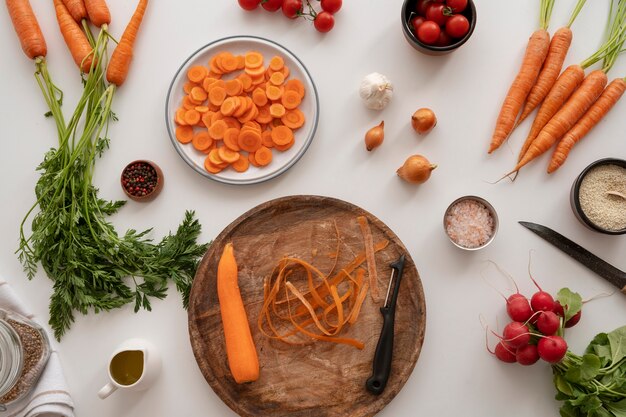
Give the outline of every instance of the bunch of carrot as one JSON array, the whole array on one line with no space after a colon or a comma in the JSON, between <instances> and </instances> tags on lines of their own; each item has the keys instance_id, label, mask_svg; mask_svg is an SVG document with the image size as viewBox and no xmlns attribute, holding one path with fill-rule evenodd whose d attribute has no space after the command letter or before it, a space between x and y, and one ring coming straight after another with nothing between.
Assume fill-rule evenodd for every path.
<instances>
[{"instance_id":1,"label":"bunch of carrot","mask_svg":"<svg viewBox=\"0 0 626 417\"><path fill-rule=\"evenodd\" d=\"M550 41L546 30L554 1L541 0L541 27L530 39L521 69L509 91L501 110L491 142L489 154L498 148L512 132L535 108L539 109L527 138L523 145L515 168L505 177L518 172L521 168L550 149L554 144L558 143L550 162L547 172L552 173L563 164L573 146L585 136L610 110L626 89L626 84L623 79L614 80L607 88L607 73L613 65L626 39L626 0L612 0L606 41L596 53L579 65L571 65L560 74L572 40L571 26L587 0L578 0L567 27L558 30ZM585 76L584 69L604 59L604 67Z\"/></svg>"}]
</instances>

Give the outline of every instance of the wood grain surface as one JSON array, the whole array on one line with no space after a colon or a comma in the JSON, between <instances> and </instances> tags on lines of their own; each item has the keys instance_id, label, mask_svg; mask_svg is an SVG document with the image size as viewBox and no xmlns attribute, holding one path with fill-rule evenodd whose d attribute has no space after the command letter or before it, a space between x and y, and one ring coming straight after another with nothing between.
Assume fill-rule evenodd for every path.
<instances>
[{"instance_id":1,"label":"wood grain surface","mask_svg":"<svg viewBox=\"0 0 626 417\"><path fill-rule=\"evenodd\" d=\"M215 239L202 260L192 288L188 313L190 340L198 364L206 380L221 399L240 416L334 416L373 416L393 399L406 382L416 363L423 343L426 316L424 294L417 269L408 252L396 235L377 218L356 206L340 200L317 196L290 196L266 202L244 214L232 223ZM293 346L265 337L258 329L257 322L263 299L263 281L283 256L297 257L312 263L324 272L332 269L333 259L327 255L336 251L335 221L344 242L338 262L340 268L365 249L356 218L361 215L368 217L375 242L384 239L391 241L387 248L375 254L381 294L385 294L391 270L388 265L404 253L407 257L397 304L392 372L385 391L379 397L366 391L365 382L372 372L372 359L382 324L382 317L379 310L384 300L376 304L368 294L357 323L342 331L342 336L355 338L365 342L365 349L359 350L350 346L324 342L318 342L303 347ZM238 385L233 380L228 367L216 288L216 269L224 244L233 242L239 269L239 284L259 356L261 370L259 379L252 383Z\"/></svg>"}]
</instances>

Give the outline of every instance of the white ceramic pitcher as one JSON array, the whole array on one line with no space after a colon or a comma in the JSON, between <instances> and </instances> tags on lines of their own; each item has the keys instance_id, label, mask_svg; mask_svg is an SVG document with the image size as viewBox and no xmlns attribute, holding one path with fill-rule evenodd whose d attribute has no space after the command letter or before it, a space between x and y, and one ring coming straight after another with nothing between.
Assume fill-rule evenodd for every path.
<instances>
[{"instance_id":1,"label":"white ceramic pitcher","mask_svg":"<svg viewBox=\"0 0 626 417\"><path fill-rule=\"evenodd\" d=\"M161 368L161 359L159 354L154 345L147 341L142 339L134 338L124 342L114 351L109 360L107 368L108 374L110 381L98 392L98 396L102 399L106 398L118 389L130 391L143 391L150 387L159 375ZM129 354L137 355L141 354L143 358L140 374L136 376L135 380L130 384L125 385L123 381L117 381L112 372L112 364L120 359Z\"/></svg>"}]
</instances>

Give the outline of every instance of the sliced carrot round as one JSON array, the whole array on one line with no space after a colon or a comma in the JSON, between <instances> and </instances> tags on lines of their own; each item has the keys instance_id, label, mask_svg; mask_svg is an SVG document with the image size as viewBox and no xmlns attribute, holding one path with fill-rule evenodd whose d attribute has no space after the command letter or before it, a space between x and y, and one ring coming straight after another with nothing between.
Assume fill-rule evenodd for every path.
<instances>
[{"instance_id":1,"label":"sliced carrot round","mask_svg":"<svg viewBox=\"0 0 626 417\"><path fill-rule=\"evenodd\" d=\"M280 146L288 144L293 138L293 133L291 129L285 126L278 126L274 128L273 127L271 135L272 139L275 145Z\"/></svg>"},{"instance_id":2,"label":"sliced carrot round","mask_svg":"<svg viewBox=\"0 0 626 417\"><path fill-rule=\"evenodd\" d=\"M225 89L228 96L236 96L240 95L243 91L243 84L240 79L234 78L236 79L227 80L225 83Z\"/></svg>"},{"instance_id":3,"label":"sliced carrot round","mask_svg":"<svg viewBox=\"0 0 626 417\"><path fill-rule=\"evenodd\" d=\"M284 76L281 72L276 72L272 74L269 79L270 83L271 83L277 86L282 85L284 82L285 81Z\"/></svg>"},{"instance_id":4,"label":"sliced carrot round","mask_svg":"<svg viewBox=\"0 0 626 417\"><path fill-rule=\"evenodd\" d=\"M238 139L238 144L241 149L248 152L255 152L262 144L262 138L260 133L251 129L248 129L240 131Z\"/></svg>"},{"instance_id":5,"label":"sliced carrot round","mask_svg":"<svg viewBox=\"0 0 626 417\"><path fill-rule=\"evenodd\" d=\"M176 128L175 135L176 137L179 142L185 144L191 142L194 134L193 127L189 126L179 126Z\"/></svg>"},{"instance_id":6,"label":"sliced carrot round","mask_svg":"<svg viewBox=\"0 0 626 417\"><path fill-rule=\"evenodd\" d=\"M225 132L228 128L227 124L222 120L216 120L209 128L208 133L210 137L216 140L220 140L223 139Z\"/></svg>"},{"instance_id":7,"label":"sliced carrot round","mask_svg":"<svg viewBox=\"0 0 626 417\"><path fill-rule=\"evenodd\" d=\"M285 114L281 119L284 125L292 129L297 129L303 126L305 119L303 112L298 109L294 109L292 110L288 110Z\"/></svg>"},{"instance_id":8,"label":"sliced carrot round","mask_svg":"<svg viewBox=\"0 0 626 417\"><path fill-rule=\"evenodd\" d=\"M181 107L176 111L174 120L177 124L181 126L185 126L189 124L184 120L184 114L186 113L187 109L183 107Z\"/></svg>"},{"instance_id":9,"label":"sliced carrot round","mask_svg":"<svg viewBox=\"0 0 626 417\"><path fill-rule=\"evenodd\" d=\"M264 146L262 146L258 148L258 149L255 153L255 159L258 164L262 166L265 166L271 163L273 154L272 153L271 149L268 148Z\"/></svg>"},{"instance_id":10,"label":"sliced carrot round","mask_svg":"<svg viewBox=\"0 0 626 417\"><path fill-rule=\"evenodd\" d=\"M298 79L294 78L289 80L285 83L285 90L287 91L292 90L298 92L298 94L302 97L304 97L305 93L305 89L303 83Z\"/></svg>"},{"instance_id":11,"label":"sliced carrot round","mask_svg":"<svg viewBox=\"0 0 626 417\"><path fill-rule=\"evenodd\" d=\"M270 113L272 117L276 118L280 118L284 116L286 111L285 112L285 107L281 104L277 103L273 103L269 108Z\"/></svg>"},{"instance_id":12,"label":"sliced carrot round","mask_svg":"<svg viewBox=\"0 0 626 417\"><path fill-rule=\"evenodd\" d=\"M259 88L255 88L255 89L252 94L252 98L254 103L259 107L264 106L266 105L268 101L267 96L264 89Z\"/></svg>"},{"instance_id":13,"label":"sliced carrot round","mask_svg":"<svg viewBox=\"0 0 626 417\"><path fill-rule=\"evenodd\" d=\"M197 124L200 120L201 118L201 114L195 110L193 109L185 112L184 118L185 122L189 124L189 125L193 125Z\"/></svg>"},{"instance_id":14,"label":"sliced carrot round","mask_svg":"<svg viewBox=\"0 0 626 417\"><path fill-rule=\"evenodd\" d=\"M194 148L200 151L204 151L212 146L213 142L207 131L200 131L193 135L192 144Z\"/></svg>"},{"instance_id":15,"label":"sliced carrot round","mask_svg":"<svg viewBox=\"0 0 626 417\"><path fill-rule=\"evenodd\" d=\"M204 168L209 172L213 174L216 174L222 171L224 169L210 161L210 154L205 158L204 164Z\"/></svg>"},{"instance_id":16,"label":"sliced carrot round","mask_svg":"<svg viewBox=\"0 0 626 417\"><path fill-rule=\"evenodd\" d=\"M260 167L260 166L256 161L254 152L252 152L248 154L248 157L249 163L256 167Z\"/></svg>"},{"instance_id":17,"label":"sliced carrot round","mask_svg":"<svg viewBox=\"0 0 626 417\"><path fill-rule=\"evenodd\" d=\"M229 128L225 131L223 141L225 146L234 151L239 151L240 149L238 143L238 139L240 130L236 128Z\"/></svg>"},{"instance_id":18,"label":"sliced carrot round","mask_svg":"<svg viewBox=\"0 0 626 417\"><path fill-rule=\"evenodd\" d=\"M211 162L215 165L219 166L223 164L224 162L219 155L219 151L218 148L216 148L212 150L211 151L208 155L210 162Z\"/></svg>"},{"instance_id":19,"label":"sliced carrot round","mask_svg":"<svg viewBox=\"0 0 626 417\"><path fill-rule=\"evenodd\" d=\"M283 68L284 64L284 61L282 57L278 56L273 56L275 57L272 57L269 63L269 67L273 70L275 71L279 71Z\"/></svg>"},{"instance_id":20,"label":"sliced carrot round","mask_svg":"<svg viewBox=\"0 0 626 417\"><path fill-rule=\"evenodd\" d=\"M201 65L197 65L190 68L187 73L188 80L194 83L200 83L208 74L208 70L205 66Z\"/></svg>"},{"instance_id":21,"label":"sliced carrot round","mask_svg":"<svg viewBox=\"0 0 626 417\"><path fill-rule=\"evenodd\" d=\"M289 149L294 145L295 141L293 138L291 141L284 145L276 145L273 147L279 151L283 152Z\"/></svg>"},{"instance_id":22,"label":"sliced carrot round","mask_svg":"<svg viewBox=\"0 0 626 417\"><path fill-rule=\"evenodd\" d=\"M238 172L245 172L249 167L250 163L248 158L242 156L234 162L232 164L233 169Z\"/></svg>"},{"instance_id":23,"label":"sliced carrot round","mask_svg":"<svg viewBox=\"0 0 626 417\"><path fill-rule=\"evenodd\" d=\"M283 94L281 98L281 102L284 107L289 110L292 110L296 108L300 105L302 98L296 91L292 90L286 90Z\"/></svg>"},{"instance_id":24,"label":"sliced carrot round","mask_svg":"<svg viewBox=\"0 0 626 417\"><path fill-rule=\"evenodd\" d=\"M268 99L273 100L278 100L282 97L283 91L280 87L274 85L268 84L266 87L266 94Z\"/></svg>"},{"instance_id":25,"label":"sliced carrot round","mask_svg":"<svg viewBox=\"0 0 626 417\"><path fill-rule=\"evenodd\" d=\"M225 116L232 116L232 115L235 111L237 109L238 103L235 99L231 97L227 97L223 102L220 107L220 112Z\"/></svg>"},{"instance_id":26,"label":"sliced carrot round","mask_svg":"<svg viewBox=\"0 0 626 417\"><path fill-rule=\"evenodd\" d=\"M248 68L257 68L262 66L263 64L263 56L260 52L251 51L245 54L245 67Z\"/></svg>"},{"instance_id":27,"label":"sliced carrot round","mask_svg":"<svg viewBox=\"0 0 626 417\"><path fill-rule=\"evenodd\" d=\"M192 88L190 93L190 97L194 100L201 103L204 102L207 98L207 92L202 87L198 86Z\"/></svg>"},{"instance_id":28,"label":"sliced carrot round","mask_svg":"<svg viewBox=\"0 0 626 417\"><path fill-rule=\"evenodd\" d=\"M266 105L267 106L258 107L259 113L256 118L256 121L260 123L269 123L271 122L273 118L270 112L270 107Z\"/></svg>"},{"instance_id":29,"label":"sliced carrot round","mask_svg":"<svg viewBox=\"0 0 626 417\"><path fill-rule=\"evenodd\" d=\"M218 86L215 86L210 89L209 96L209 101L213 104L217 106L221 106L226 97L226 89Z\"/></svg>"},{"instance_id":30,"label":"sliced carrot round","mask_svg":"<svg viewBox=\"0 0 626 417\"><path fill-rule=\"evenodd\" d=\"M240 156L239 152L235 151L232 150L225 146L222 146L218 148L218 153L220 157L223 161L228 163L232 163L236 161L240 158Z\"/></svg>"}]
</instances>

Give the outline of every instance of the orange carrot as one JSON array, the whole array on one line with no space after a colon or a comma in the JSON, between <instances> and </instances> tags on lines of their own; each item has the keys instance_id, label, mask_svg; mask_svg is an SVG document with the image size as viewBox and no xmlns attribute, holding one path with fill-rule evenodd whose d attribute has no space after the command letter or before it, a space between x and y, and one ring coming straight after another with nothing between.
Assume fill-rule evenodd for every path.
<instances>
[{"instance_id":1,"label":"orange carrot","mask_svg":"<svg viewBox=\"0 0 626 417\"><path fill-rule=\"evenodd\" d=\"M519 162L512 172L516 172L531 161L547 151L571 129L598 98L603 91L607 83L607 75L601 70L597 70L590 73L572 96L547 124L532 143L524 156Z\"/></svg>"},{"instance_id":2,"label":"orange carrot","mask_svg":"<svg viewBox=\"0 0 626 417\"><path fill-rule=\"evenodd\" d=\"M28 0L6 0L6 5L15 30L21 44L22 49L28 58L33 59L40 57L45 57L47 53L47 46L36 17Z\"/></svg>"},{"instance_id":3,"label":"orange carrot","mask_svg":"<svg viewBox=\"0 0 626 417\"><path fill-rule=\"evenodd\" d=\"M85 5L83 0L61 0L67 9L74 20L78 23L87 17L87 13Z\"/></svg>"},{"instance_id":4,"label":"orange carrot","mask_svg":"<svg viewBox=\"0 0 626 417\"><path fill-rule=\"evenodd\" d=\"M606 88L598 99L589 109L584 115L565 135L558 144L553 154L547 172L551 173L558 169L564 162L574 145L583 138L600 122L619 100L626 90L626 84L625 80L620 78L612 81Z\"/></svg>"},{"instance_id":5,"label":"orange carrot","mask_svg":"<svg viewBox=\"0 0 626 417\"><path fill-rule=\"evenodd\" d=\"M54 0L54 4L59 28L76 64L83 72L88 73L91 67L93 58L93 50L86 36L77 22L73 19L65 5L59 0Z\"/></svg>"},{"instance_id":6,"label":"orange carrot","mask_svg":"<svg viewBox=\"0 0 626 417\"><path fill-rule=\"evenodd\" d=\"M258 148L258 149L255 153L255 159L256 161L259 165L264 166L268 165L272 160L272 151L268 147L262 146Z\"/></svg>"},{"instance_id":7,"label":"orange carrot","mask_svg":"<svg viewBox=\"0 0 626 417\"><path fill-rule=\"evenodd\" d=\"M105 0L84 0L84 2L89 19L95 26L100 27L105 24L110 24L111 20L111 16L107 5L106 4Z\"/></svg>"},{"instance_id":8,"label":"orange carrot","mask_svg":"<svg viewBox=\"0 0 626 417\"><path fill-rule=\"evenodd\" d=\"M217 267L217 290L224 333L227 357L231 373L237 383L251 382L258 379L260 370L258 357L238 283L238 269L232 243L227 243Z\"/></svg>"},{"instance_id":9,"label":"orange carrot","mask_svg":"<svg viewBox=\"0 0 626 417\"><path fill-rule=\"evenodd\" d=\"M568 27L562 27L556 31L550 42L548 54L534 86L532 87L517 124L521 123L545 98L559 76L570 46L572 41L572 30Z\"/></svg>"},{"instance_id":10,"label":"orange carrot","mask_svg":"<svg viewBox=\"0 0 626 417\"><path fill-rule=\"evenodd\" d=\"M518 157L518 162L522 159L528 149L539 133L570 97L575 90L579 87L585 77L584 68L580 65L571 65L562 73L552 87L540 108L534 120L530 131Z\"/></svg>"},{"instance_id":11,"label":"orange carrot","mask_svg":"<svg viewBox=\"0 0 626 417\"><path fill-rule=\"evenodd\" d=\"M514 127L516 119L524 103L540 72L542 65L546 58L550 42L550 38L548 32L544 29L539 29L533 33L529 40L521 68L509 90L500 111L492 137L488 153L491 153L499 147L508 137Z\"/></svg>"},{"instance_id":12,"label":"orange carrot","mask_svg":"<svg viewBox=\"0 0 626 417\"><path fill-rule=\"evenodd\" d=\"M149 0L139 0L139 3L124 32L120 40L111 57L107 71L107 80L114 85L119 86L123 84L128 74L129 69L133 54L133 49L138 30L143 18Z\"/></svg>"}]
</instances>

